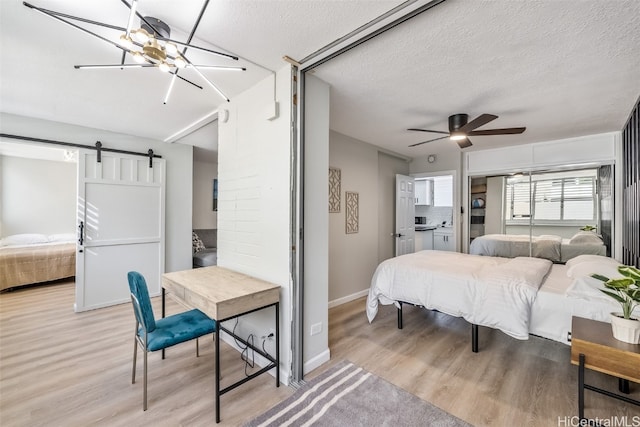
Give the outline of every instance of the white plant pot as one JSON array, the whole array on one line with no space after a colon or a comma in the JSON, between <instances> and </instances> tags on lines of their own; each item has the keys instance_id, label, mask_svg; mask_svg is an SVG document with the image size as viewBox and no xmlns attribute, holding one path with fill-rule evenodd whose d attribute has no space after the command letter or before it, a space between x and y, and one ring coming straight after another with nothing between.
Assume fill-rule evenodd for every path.
<instances>
[{"instance_id":1,"label":"white plant pot","mask_svg":"<svg viewBox=\"0 0 640 427\"><path fill-rule=\"evenodd\" d=\"M614 338L627 343L636 344L640 344L640 320L634 318L628 319L624 319L622 313L611 313L611 318L612 330Z\"/></svg>"}]
</instances>

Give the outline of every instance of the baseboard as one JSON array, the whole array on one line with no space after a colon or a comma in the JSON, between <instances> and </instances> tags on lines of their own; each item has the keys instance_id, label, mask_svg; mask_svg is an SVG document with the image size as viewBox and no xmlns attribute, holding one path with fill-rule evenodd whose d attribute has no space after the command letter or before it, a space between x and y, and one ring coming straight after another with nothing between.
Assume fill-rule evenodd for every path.
<instances>
[{"instance_id":1,"label":"baseboard","mask_svg":"<svg viewBox=\"0 0 640 427\"><path fill-rule=\"evenodd\" d=\"M330 360L330 349L328 348L321 353L310 360L304 363L303 369L303 373L306 374L312 371L323 364Z\"/></svg>"},{"instance_id":2,"label":"baseboard","mask_svg":"<svg viewBox=\"0 0 640 427\"><path fill-rule=\"evenodd\" d=\"M233 337L226 333L222 332L220 336L221 340L228 344L236 350L239 354L242 353L242 349L237 345ZM290 373L288 369L283 367L283 361L281 358L280 363L280 383L287 387L289 383ZM257 366L263 367L270 363L266 358L255 352L255 357L254 361ZM271 376L275 378L275 370L271 368L268 372Z\"/></svg>"},{"instance_id":3,"label":"baseboard","mask_svg":"<svg viewBox=\"0 0 640 427\"><path fill-rule=\"evenodd\" d=\"M355 293L329 302L328 304L328 308L332 308L349 302L362 297L368 295L369 289L366 289Z\"/></svg>"}]
</instances>

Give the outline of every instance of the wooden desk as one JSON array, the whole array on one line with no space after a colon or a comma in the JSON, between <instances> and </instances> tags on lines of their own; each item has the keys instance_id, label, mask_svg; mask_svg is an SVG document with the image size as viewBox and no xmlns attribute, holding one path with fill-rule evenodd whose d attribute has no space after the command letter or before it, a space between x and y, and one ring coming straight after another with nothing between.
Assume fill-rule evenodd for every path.
<instances>
[{"instance_id":1,"label":"wooden desk","mask_svg":"<svg viewBox=\"0 0 640 427\"><path fill-rule=\"evenodd\" d=\"M579 418L584 420L584 388L589 390L636 405L640 406L640 401L589 385L584 383L584 369L586 368L614 376L619 377L619 389L628 394L628 381L640 383L640 345L625 343L614 338L612 333L611 324L573 316L572 320L571 363L579 366Z\"/></svg>"},{"instance_id":2,"label":"wooden desk","mask_svg":"<svg viewBox=\"0 0 640 427\"><path fill-rule=\"evenodd\" d=\"M279 296L280 286L217 266L167 273L162 276L162 316L165 317L165 299L167 290L179 302L189 307L197 308L217 322L217 330L215 334L216 404L216 422L220 423L220 396L271 369L276 367L276 386L279 387ZM256 372L220 390L220 372L219 341L220 331L224 331L270 361L268 365ZM272 306L275 306L275 345L276 353L275 358L235 334L221 325L221 322Z\"/></svg>"}]
</instances>

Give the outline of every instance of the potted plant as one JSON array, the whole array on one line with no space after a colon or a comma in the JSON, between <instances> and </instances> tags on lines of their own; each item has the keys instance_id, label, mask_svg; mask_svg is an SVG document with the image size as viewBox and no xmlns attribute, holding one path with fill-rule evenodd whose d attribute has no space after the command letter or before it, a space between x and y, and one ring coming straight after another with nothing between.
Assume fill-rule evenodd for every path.
<instances>
[{"instance_id":1,"label":"potted plant","mask_svg":"<svg viewBox=\"0 0 640 427\"><path fill-rule=\"evenodd\" d=\"M604 293L620 303L622 309L622 313L612 312L611 322L613 334L616 339L629 343L636 344L640 344L640 316L634 316L633 312L636 307L640 306L640 269L630 266L619 266L618 271L623 277L610 279L601 275L595 274L591 276L604 282L605 289L599 289Z\"/></svg>"},{"instance_id":2,"label":"potted plant","mask_svg":"<svg viewBox=\"0 0 640 427\"><path fill-rule=\"evenodd\" d=\"M598 228L596 226L586 225L582 227L579 229L582 231L594 231Z\"/></svg>"}]
</instances>

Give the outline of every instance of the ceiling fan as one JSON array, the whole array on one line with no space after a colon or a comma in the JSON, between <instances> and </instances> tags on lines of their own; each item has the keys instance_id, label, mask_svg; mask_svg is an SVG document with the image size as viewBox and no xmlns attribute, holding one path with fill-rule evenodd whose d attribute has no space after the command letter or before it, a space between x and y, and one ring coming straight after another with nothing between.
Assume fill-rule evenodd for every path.
<instances>
[{"instance_id":1,"label":"ceiling fan","mask_svg":"<svg viewBox=\"0 0 640 427\"><path fill-rule=\"evenodd\" d=\"M190 44L210 0L205 0L194 25L186 42L170 39L171 29L168 24L159 19L148 16L144 16L137 11L138 0L132 0L131 5L125 0L120 1L130 9L127 28L45 9L23 1L23 5L99 39L114 46L122 51L121 64L85 65L73 65L77 69L100 69L155 68L172 75L164 102L166 104L172 91L176 77L202 90L202 86L183 77L178 73L184 69L191 69L223 98L229 103L230 99L210 80L202 73L201 69L212 69L234 71L246 71L246 67L241 67L210 65L194 65L186 55L188 48L201 51L237 61L238 57L233 55ZM112 39L100 35L69 20L102 27L117 31ZM140 20L140 28L134 28L134 21L137 16ZM135 63L124 63L128 53Z\"/></svg>"},{"instance_id":2,"label":"ceiling fan","mask_svg":"<svg viewBox=\"0 0 640 427\"><path fill-rule=\"evenodd\" d=\"M518 134L523 133L527 128L521 127L498 129L476 130L478 128L498 118L498 116L489 114L482 114L468 123L468 114L455 114L448 117L449 128L449 132L434 130L411 128L407 130L412 131L416 131L443 134L448 135L442 137L429 140L410 145L408 147L413 147L430 142L447 138L457 142L460 148L466 148L473 145L467 137L472 136Z\"/></svg>"}]
</instances>

